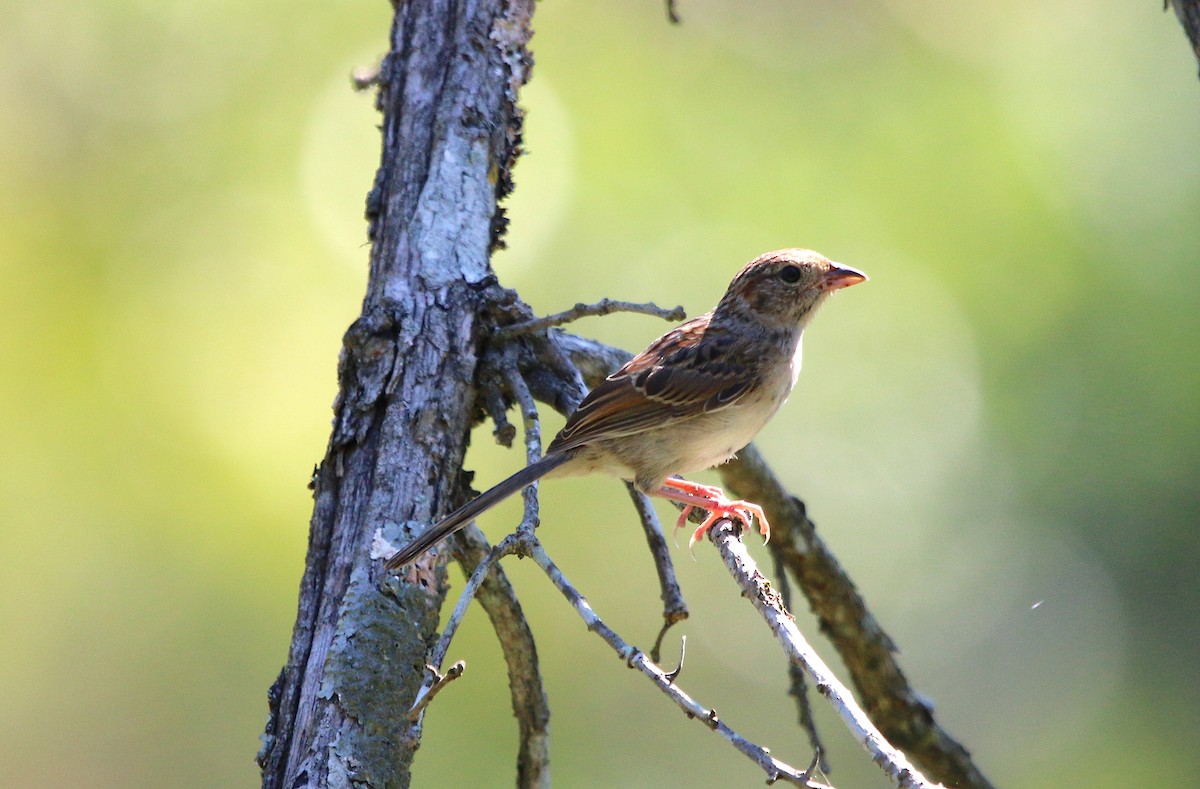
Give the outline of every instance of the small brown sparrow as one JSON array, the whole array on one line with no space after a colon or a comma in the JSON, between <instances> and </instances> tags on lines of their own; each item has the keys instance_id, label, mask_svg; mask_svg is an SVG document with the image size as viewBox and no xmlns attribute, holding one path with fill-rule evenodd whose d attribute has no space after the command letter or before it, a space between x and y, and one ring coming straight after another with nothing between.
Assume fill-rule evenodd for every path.
<instances>
[{"instance_id":1,"label":"small brown sparrow","mask_svg":"<svg viewBox=\"0 0 1200 789\"><path fill-rule=\"evenodd\" d=\"M692 545L720 518L735 517L749 529L752 516L759 520L761 533L769 536L769 525L759 505L726 498L719 488L697 484L673 476L723 464L748 443L787 399L800 371L802 334L818 307L833 291L866 281L866 275L809 250L787 249L759 255L739 272L714 310L670 330L591 391L567 420L541 460L517 472L429 528L387 561L389 571L402 567L500 501L541 478L603 473L631 480L640 491L685 504L677 529L697 507L709 513L692 537Z\"/></svg>"}]
</instances>

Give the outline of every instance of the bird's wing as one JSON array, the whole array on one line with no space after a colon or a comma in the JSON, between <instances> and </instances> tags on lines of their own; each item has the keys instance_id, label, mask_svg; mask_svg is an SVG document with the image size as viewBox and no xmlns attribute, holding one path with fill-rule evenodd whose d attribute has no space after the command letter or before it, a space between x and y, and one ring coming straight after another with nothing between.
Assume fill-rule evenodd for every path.
<instances>
[{"instance_id":1,"label":"bird's wing","mask_svg":"<svg viewBox=\"0 0 1200 789\"><path fill-rule=\"evenodd\" d=\"M548 452L567 451L598 440L634 434L724 408L739 400L751 386L750 377L741 369L720 360L726 357L727 337L708 331L711 313L686 322L666 334L588 393L549 447Z\"/></svg>"}]
</instances>

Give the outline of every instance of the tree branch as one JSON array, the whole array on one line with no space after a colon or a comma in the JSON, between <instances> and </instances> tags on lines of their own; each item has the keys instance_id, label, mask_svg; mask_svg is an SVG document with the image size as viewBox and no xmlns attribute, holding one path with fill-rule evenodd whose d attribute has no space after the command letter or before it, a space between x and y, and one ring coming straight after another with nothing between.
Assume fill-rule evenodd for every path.
<instances>
[{"instance_id":1,"label":"tree branch","mask_svg":"<svg viewBox=\"0 0 1200 789\"><path fill-rule=\"evenodd\" d=\"M896 646L869 610L857 588L819 536L801 500L791 495L781 484L753 444L718 470L723 482L737 496L755 501L765 509L772 525L772 538L767 547L798 583L819 623L821 632L829 638L845 664L870 716L889 742L905 751L934 778L950 786L984 789L992 786L971 760L969 752L937 724L931 709L911 686L895 658Z\"/></svg>"},{"instance_id":2,"label":"tree branch","mask_svg":"<svg viewBox=\"0 0 1200 789\"><path fill-rule=\"evenodd\" d=\"M629 667L636 669L652 680L655 686L672 700L689 717L697 720L716 733L757 764L766 773L768 782L783 780L812 789L833 789L812 780L810 770L799 770L771 756L770 751L744 738L720 720L715 710L702 706L677 686L674 681L679 671L669 675L639 650L626 642L601 619L550 558L539 543L533 547L532 558L584 621L588 629L600 636Z\"/></svg>"},{"instance_id":3,"label":"tree branch","mask_svg":"<svg viewBox=\"0 0 1200 789\"><path fill-rule=\"evenodd\" d=\"M501 567L496 563L484 579L475 595L486 612L497 635L507 666L513 710L518 723L519 739L517 766L517 787L550 787L549 752L549 701L542 683L535 641L513 589ZM491 554L486 540L478 528L470 528L459 534L455 555L466 573L474 573L486 557Z\"/></svg>"},{"instance_id":4,"label":"tree branch","mask_svg":"<svg viewBox=\"0 0 1200 789\"><path fill-rule=\"evenodd\" d=\"M427 664L426 669L431 675L431 680L418 693L414 706L410 710L407 717L418 727L425 710L439 692L452 682L462 676L465 671L466 663L460 660L451 666L444 674L433 664ZM412 739L419 739L419 736L413 736Z\"/></svg>"},{"instance_id":5,"label":"tree branch","mask_svg":"<svg viewBox=\"0 0 1200 789\"><path fill-rule=\"evenodd\" d=\"M737 584L766 622L792 662L803 667L812 678L819 692L829 700L853 735L894 783L901 787L928 789L934 786L909 763L904 754L892 747L854 700L850 693L805 640L790 613L783 607L781 599L757 567L741 539L742 529L725 518L709 529L708 534Z\"/></svg>"},{"instance_id":6,"label":"tree branch","mask_svg":"<svg viewBox=\"0 0 1200 789\"><path fill-rule=\"evenodd\" d=\"M798 715L798 722L808 735L810 742L818 756L820 767L825 773L830 770L824 755L826 750L817 730L810 699L805 674L802 667L789 660L788 667L789 688L788 693L796 700ZM782 604L787 611L793 611L791 588L786 571L776 555L774 559L773 572L778 586Z\"/></svg>"},{"instance_id":7,"label":"tree branch","mask_svg":"<svg viewBox=\"0 0 1200 789\"><path fill-rule=\"evenodd\" d=\"M660 648L665 635L672 626L686 619L689 613L675 574L673 562L659 522L649 497L637 490L631 482L625 482L627 489L641 522L658 576L664 608L663 613L664 623L651 651L651 659L656 663L660 661Z\"/></svg>"},{"instance_id":8,"label":"tree branch","mask_svg":"<svg viewBox=\"0 0 1200 789\"><path fill-rule=\"evenodd\" d=\"M579 303L569 310L516 324L505 326L497 330L496 339L503 342L521 334L527 334L566 324L584 317L608 315L619 311L645 314L675 322L683 320L687 315L681 305L668 310L653 303L634 303L605 298L594 304Z\"/></svg>"},{"instance_id":9,"label":"tree branch","mask_svg":"<svg viewBox=\"0 0 1200 789\"><path fill-rule=\"evenodd\" d=\"M475 406L474 374L484 337L479 319L491 274L488 255L499 242L505 222L496 202L511 189L510 168L519 149L521 116L515 104L516 90L528 77L531 0L432 1L397 5L389 51L380 67L378 103L383 113L381 165L366 205L372 249L363 313L347 332L339 365L339 385L332 436L314 482L314 508L294 634L287 662L269 696L270 714L259 758L265 788L407 785L414 743L406 737L408 711L421 680L445 590L445 569L431 562L420 566L404 583L391 578L380 594L380 565L369 556L377 532L397 544L450 508L464 489L461 467Z\"/></svg>"}]
</instances>

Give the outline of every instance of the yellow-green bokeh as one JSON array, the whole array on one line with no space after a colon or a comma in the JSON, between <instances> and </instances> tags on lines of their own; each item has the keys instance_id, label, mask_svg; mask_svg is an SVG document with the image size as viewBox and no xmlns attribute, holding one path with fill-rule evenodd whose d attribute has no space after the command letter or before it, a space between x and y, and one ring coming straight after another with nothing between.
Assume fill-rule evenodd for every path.
<instances>
[{"instance_id":1,"label":"yellow-green bokeh","mask_svg":"<svg viewBox=\"0 0 1200 789\"><path fill-rule=\"evenodd\" d=\"M808 245L869 272L872 282L834 298L811 329L798 392L759 442L779 474L797 492L901 649L905 670L1000 786L1183 786L1198 764L1200 485L1200 81L1177 21L1153 2L959 4L903 0L850 3L681 1L682 27L667 26L661 2L538 3L525 158L517 166L510 249L495 259L498 275L543 312L606 296L707 310L742 261L774 246ZM358 312L368 258L361 210L379 152L371 97L350 92L348 74L385 50L389 4L101 3L16 2L0 16L0 406L5 416L0 458L0 762L13 786L252 786L268 687L286 656L311 502L304 485L327 437L340 335ZM623 668L526 562L511 569L536 633L551 700L555 784L569 786L758 786L762 775ZM807 763L776 648L704 546L676 553L692 614L684 687L787 762ZM559 564L626 638L648 646L658 621L655 577L616 482L577 479L544 486L544 538ZM421 786L511 785L515 734L494 639L476 611L452 651L470 670L431 710L415 773ZM830 714L820 711L839 786L886 785ZM664 329L650 317L618 316L580 322L576 329L635 350ZM479 431L470 460L484 486L521 462ZM511 506L483 522L494 537L513 522Z\"/></svg>"}]
</instances>

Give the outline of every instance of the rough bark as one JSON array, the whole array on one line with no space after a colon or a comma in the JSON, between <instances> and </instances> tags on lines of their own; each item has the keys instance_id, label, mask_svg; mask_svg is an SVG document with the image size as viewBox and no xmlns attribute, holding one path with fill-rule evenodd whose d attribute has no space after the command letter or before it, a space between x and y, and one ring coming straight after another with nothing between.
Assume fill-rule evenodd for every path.
<instances>
[{"instance_id":1,"label":"rough bark","mask_svg":"<svg viewBox=\"0 0 1200 789\"><path fill-rule=\"evenodd\" d=\"M474 385L485 293L494 281L488 259L504 228L497 202L511 186L508 174L520 143L520 116L514 93L527 77L530 0L429 0L398 5L379 81L383 144L381 164L367 209L372 247L369 278L362 314L345 335L332 436L313 483L315 505L294 633L288 660L270 694L271 712L259 758L265 787L406 786L415 742L407 740L408 710L421 679L445 592L444 570L434 566L381 587L381 563L370 555L377 532L397 545L410 538L415 526L433 521L462 497L461 468L471 421L478 412Z\"/></svg>"}]
</instances>

